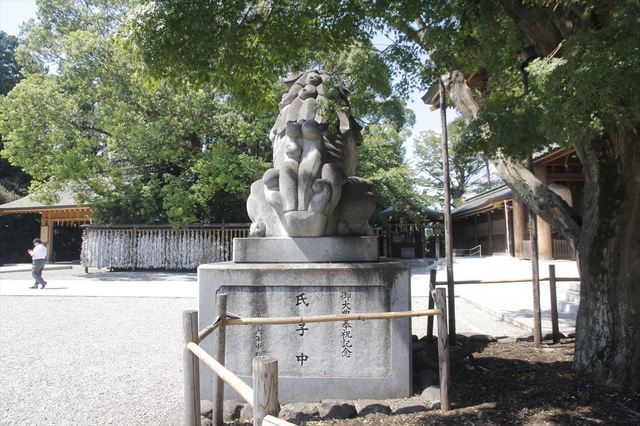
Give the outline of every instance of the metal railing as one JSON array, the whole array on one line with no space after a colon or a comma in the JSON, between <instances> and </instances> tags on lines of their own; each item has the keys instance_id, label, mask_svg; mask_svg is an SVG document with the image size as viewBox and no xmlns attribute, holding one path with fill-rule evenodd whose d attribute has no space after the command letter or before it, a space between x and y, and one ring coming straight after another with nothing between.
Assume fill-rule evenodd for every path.
<instances>
[{"instance_id":1,"label":"metal railing","mask_svg":"<svg viewBox=\"0 0 640 426\"><path fill-rule=\"evenodd\" d=\"M468 249L453 249L453 253L454 257L459 257L466 256L470 257L473 256L482 257L482 245L480 244L476 246Z\"/></svg>"}]
</instances>

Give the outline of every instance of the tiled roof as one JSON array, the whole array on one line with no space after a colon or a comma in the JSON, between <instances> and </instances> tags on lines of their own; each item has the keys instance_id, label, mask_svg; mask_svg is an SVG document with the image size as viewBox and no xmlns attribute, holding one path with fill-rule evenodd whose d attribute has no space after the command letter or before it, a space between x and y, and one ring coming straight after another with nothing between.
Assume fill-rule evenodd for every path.
<instances>
[{"instance_id":1,"label":"tiled roof","mask_svg":"<svg viewBox=\"0 0 640 426\"><path fill-rule=\"evenodd\" d=\"M502 186L495 188L466 200L463 204L452 211L452 217L462 217L472 212L484 210L496 201L501 201L512 198L512 192L510 188L503 184Z\"/></svg>"},{"instance_id":2,"label":"tiled roof","mask_svg":"<svg viewBox=\"0 0 640 426\"><path fill-rule=\"evenodd\" d=\"M88 204L81 204L75 201L74 195L70 192L66 191L61 191L57 193L58 197L58 202L50 205L33 200L27 196L11 202L0 205L0 210L26 210L31 209L35 210L42 209L69 208L88 207Z\"/></svg>"}]
</instances>

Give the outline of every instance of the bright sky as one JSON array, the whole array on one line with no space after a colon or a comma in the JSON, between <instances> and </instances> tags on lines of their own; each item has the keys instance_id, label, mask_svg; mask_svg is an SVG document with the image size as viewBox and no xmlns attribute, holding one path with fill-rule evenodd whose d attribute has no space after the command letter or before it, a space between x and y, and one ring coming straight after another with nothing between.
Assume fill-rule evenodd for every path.
<instances>
[{"instance_id":1,"label":"bright sky","mask_svg":"<svg viewBox=\"0 0 640 426\"><path fill-rule=\"evenodd\" d=\"M36 7L35 0L0 0L0 30L1 30L11 35L18 35L21 24L31 18L36 18Z\"/></svg>"},{"instance_id":2,"label":"bright sky","mask_svg":"<svg viewBox=\"0 0 640 426\"><path fill-rule=\"evenodd\" d=\"M11 35L18 35L22 24L29 19L36 17L36 0L0 0L0 29ZM415 91L411 96L408 107L413 110L416 116L416 124L413 129L414 136L425 130L433 130L440 133L440 115L438 110L432 112L420 99L424 92L422 91ZM449 109L447 113L449 121L456 115L453 110ZM407 147L411 158L412 143Z\"/></svg>"}]
</instances>

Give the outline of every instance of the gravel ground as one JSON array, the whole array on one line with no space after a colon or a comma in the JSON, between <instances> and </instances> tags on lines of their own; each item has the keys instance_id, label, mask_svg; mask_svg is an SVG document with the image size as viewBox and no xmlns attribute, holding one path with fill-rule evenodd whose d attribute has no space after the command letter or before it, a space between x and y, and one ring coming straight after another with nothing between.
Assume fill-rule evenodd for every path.
<instances>
[{"instance_id":1,"label":"gravel ground","mask_svg":"<svg viewBox=\"0 0 640 426\"><path fill-rule=\"evenodd\" d=\"M196 309L197 299L48 297L23 297L3 296L0 303L0 425L49 424L54 425L182 425L182 385L181 318L183 310Z\"/></svg>"},{"instance_id":2,"label":"gravel ground","mask_svg":"<svg viewBox=\"0 0 640 426\"><path fill-rule=\"evenodd\" d=\"M44 424L57 425L182 425L182 310L197 309L196 298L120 297L56 297L47 295L47 291L34 290L27 296L0 296L0 425ZM156 281L195 281L195 273L185 274L158 272L113 272L92 270L88 276L79 267L72 270L44 271L45 280L95 280L107 283L145 280ZM496 336L521 336L524 331L498 319L457 297L456 303L458 332L468 334L488 334ZM31 284L30 272L0 273L0 280L16 280L27 288ZM423 323L414 324L414 334L425 335L426 318ZM424 309L420 306L427 299L414 302L414 309Z\"/></svg>"}]
</instances>

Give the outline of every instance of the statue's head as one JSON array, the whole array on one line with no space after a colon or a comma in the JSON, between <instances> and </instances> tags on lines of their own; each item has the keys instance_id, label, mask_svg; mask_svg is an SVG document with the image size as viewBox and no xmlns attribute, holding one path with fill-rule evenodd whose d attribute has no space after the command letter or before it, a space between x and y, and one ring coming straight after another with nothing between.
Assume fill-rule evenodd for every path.
<instances>
[{"instance_id":1,"label":"statue's head","mask_svg":"<svg viewBox=\"0 0 640 426\"><path fill-rule=\"evenodd\" d=\"M264 222L253 227L251 235L258 236L263 233L268 236L318 236L335 234L337 227L336 214L341 202L341 195L347 179L355 173L358 146L361 142L360 125L350 116L346 89L326 72L310 70L291 77L284 82L288 90L280 101L280 113L270 133L273 149L273 168L266 172L260 185L252 185L252 195L248 201L249 215L255 223ZM263 208L261 198L268 205ZM267 220L257 220L264 216Z\"/></svg>"}]
</instances>

